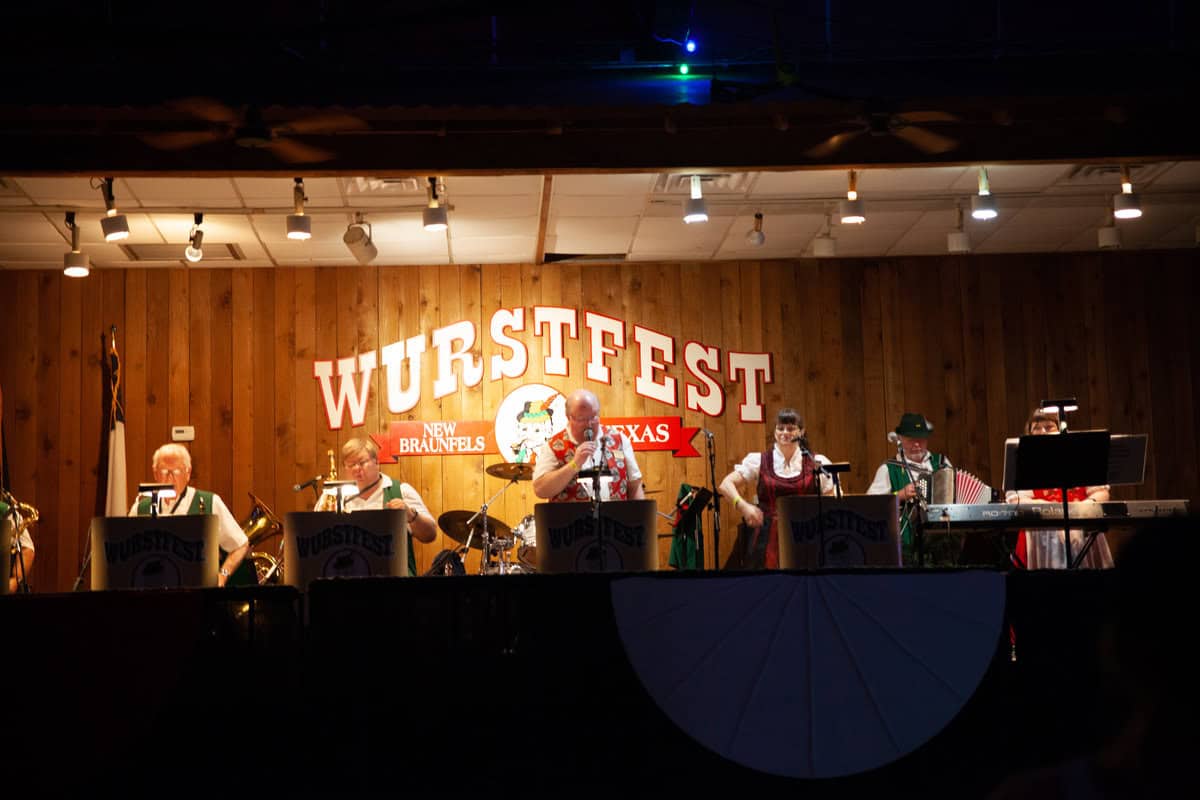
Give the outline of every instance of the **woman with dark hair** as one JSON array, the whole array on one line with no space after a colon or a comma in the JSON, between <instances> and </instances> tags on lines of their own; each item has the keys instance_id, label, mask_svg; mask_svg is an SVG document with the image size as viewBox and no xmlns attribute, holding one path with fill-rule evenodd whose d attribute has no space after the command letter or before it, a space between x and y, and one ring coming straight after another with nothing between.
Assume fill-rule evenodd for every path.
<instances>
[{"instance_id":1,"label":"woman with dark hair","mask_svg":"<svg viewBox=\"0 0 1200 800\"><path fill-rule=\"evenodd\" d=\"M1044 569L1067 568L1062 528L1021 531L1018 537L1017 558L1029 569ZM1113 564L1111 552L1103 533L1098 533L1078 566L1084 568L1111 568ZM1060 431L1059 416L1036 408L1027 420L1024 431L1026 435L1058 435ZM1062 491L1058 489L1033 489L1006 492L1006 502L1013 504L1028 503L1062 503ZM1110 496L1109 487L1105 485L1067 489L1067 502L1106 502ZM1086 542L1083 530L1071 529L1071 547L1073 555L1080 553Z\"/></svg>"},{"instance_id":2,"label":"woman with dark hair","mask_svg":"<svg viewBox=\"0 0 1200 800\"><path fill-rule=\"evenodd\" d=\"M814 493L815 464L830 464L824 455L814 455L808 451L803 420L794 408L781 408L778 412L770 450L749 453L722 481L718 489L741 515L749 531L743 563L746 568L779 568L778 535L775 508L776 499L784 496ZM831 495L835 491L828 474L821 473L821 494ZM754 493L747 499L746 492L751 489Z\"/></svg>"}]
</instances>

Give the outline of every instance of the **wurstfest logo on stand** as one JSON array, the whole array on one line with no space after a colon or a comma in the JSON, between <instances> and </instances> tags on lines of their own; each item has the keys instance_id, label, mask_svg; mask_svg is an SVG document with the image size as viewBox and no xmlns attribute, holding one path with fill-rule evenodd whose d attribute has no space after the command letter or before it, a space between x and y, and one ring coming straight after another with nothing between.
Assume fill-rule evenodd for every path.
<instances>
[{"instance_id":1,"label":"wurstfest logo on stand","mask_svg":"<svg viewBox=\"0 0 1200 800\"><path fill-rule=\"evenodd\" d=\"M567 426L565 398L557 389L533 382L519 387L503 398L494 421L392 421L385 435L371 435L379 449L380 463L396 463L401 456L499 454L508 462L529 463L534 461L537 449L548 439ZM630 441L635 451L670 451L677 457L698 457L699 453L691 443L700 428L683 426L681 416L611 417L601 416L603 426L621 431Z\"/></svg>"}]
</instances>

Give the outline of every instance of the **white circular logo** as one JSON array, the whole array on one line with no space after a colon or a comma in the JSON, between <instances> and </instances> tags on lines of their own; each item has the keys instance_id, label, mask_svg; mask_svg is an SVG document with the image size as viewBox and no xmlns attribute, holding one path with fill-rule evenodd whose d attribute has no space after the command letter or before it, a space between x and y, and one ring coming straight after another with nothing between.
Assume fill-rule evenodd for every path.
<instances>
[{"instance_id":1,"label":"white circular logo","mask_svg":"<svg viewBox=\"0 0 1200 800\"><path fill-rule=\"evenodd\" d=\"M509 462L526 463L534 461L537 448L554 435L566 427L565 397L557 390L542 384L525 384L507 395L500 404L494 425L496 443L503 458Z\"/></svg>"}]
</instances>

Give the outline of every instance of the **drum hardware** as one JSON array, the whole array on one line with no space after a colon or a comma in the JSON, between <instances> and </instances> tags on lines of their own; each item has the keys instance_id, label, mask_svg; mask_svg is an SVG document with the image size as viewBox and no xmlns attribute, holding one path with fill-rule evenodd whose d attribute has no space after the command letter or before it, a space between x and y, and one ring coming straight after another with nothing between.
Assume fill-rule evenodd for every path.
<instances>
[{"instance_id":1,"label":"drum hardware","mask_svg":"<svg viewBox=\"0 0 1200 800\"><path fill-rule=\"evenodd\" d=\"M528 463L519 463L499 462L486 468L486 473L494 477L498 477L511 481L523 481L532 480L533 476L533 465Z\"/></svg>"},{"instance_id":2,"label":"drum hardware","mask_svg":"<svg viewBox=\"0 0 1200 800\"><path fill-rule=\"evenodd\" d=\"M514 537L519 541L517 556L518 564L513 566L524 566L523 572L536 572L537 559L536 523L534 515L528 514L513 529Z\"/></svg>"},{"instance_id":3,"label":"drum hardware","mask_svg":"<svg viewBox=\"0 0 1200 800\"><path fill-rule=\"evenodd\" d=\"M533 469L530 464L501 462L490 466L484 470L490 475L506 479L507 483L459 526L457 518L447 519L460 535L465 531L465 541L449 531L446 532L469 547L475 546L483 551L479 574L507 574L521 570L509 562L509 552L515 541L508 526L498 520L491 521L495 530L503 535L495 537L489 526L489 509L509 487L520 481L532 479ZM446 530L441 521L448 516L444 513L439 520L439 526ZM479 536L479 543L475 544L476 532ZM447 512L451 514L462 514L467 512Z\"/></svg>"}]
</instances>

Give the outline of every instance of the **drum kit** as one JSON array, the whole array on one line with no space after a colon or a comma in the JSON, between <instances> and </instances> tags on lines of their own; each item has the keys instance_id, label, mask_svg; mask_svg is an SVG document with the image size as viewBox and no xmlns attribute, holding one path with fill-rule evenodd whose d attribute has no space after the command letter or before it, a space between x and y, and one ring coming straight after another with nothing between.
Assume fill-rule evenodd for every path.
<instances>
[{"instance_id":1,"label":"drum kit","mask_svg":"<svg viewBox=\"0 0 1200 800\"><path fill-rule=\"evenodd\" d=\"M511 528L504 522L489 515L489 508L510 487L517 482L533 480L533 464L500 462L486 468L487 474L508 481L504 487L474 512L462 510L447 511L438 518L438 525L444 533L467 549L474 548L482 551L480 575L501 575L531 573L536 571L536 529L533 515L526 515L517 526ZM513 554L514 545L517 549L514 560Z\"/></svg>"},{"instance_id":2,"label":"drum kit","mask_svg":"<svg viewBox=\"0 0 1200 800\"><path fill-rule=\"evenodd\" d=\"M482 551L480 575L535 574L537 561L535 516L529 513L516 525L512 527L489 515L488 510L507 489L517 482L533 480L533 464L500 462L486 468L486 474L509 481L505 486L476 511L457 510L444 512L438 519L439 528L447 535L462 545L464 556L467 549L474 548ZM645 494L656 494L662 490L647 490Z\"/></svg>"}]
</instances>

